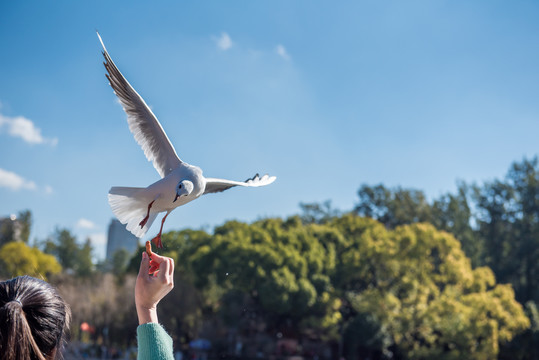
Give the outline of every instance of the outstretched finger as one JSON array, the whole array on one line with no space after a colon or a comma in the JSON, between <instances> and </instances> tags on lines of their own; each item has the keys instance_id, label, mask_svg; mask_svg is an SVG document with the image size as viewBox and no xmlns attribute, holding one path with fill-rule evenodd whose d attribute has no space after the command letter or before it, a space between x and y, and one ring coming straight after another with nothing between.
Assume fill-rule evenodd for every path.
<instances>
[{"instance_id":1,"label":"outstretched finger","mask_svg":"<svg viewBox=\"0 0 539 360\"><path fill-rule=\"evenodd\" d=\"M149 264L150 260L147 253L145 252L142 253L142 258L139 270L138 276L144 276L148 274Z\"/></svg>"}]
</instances>

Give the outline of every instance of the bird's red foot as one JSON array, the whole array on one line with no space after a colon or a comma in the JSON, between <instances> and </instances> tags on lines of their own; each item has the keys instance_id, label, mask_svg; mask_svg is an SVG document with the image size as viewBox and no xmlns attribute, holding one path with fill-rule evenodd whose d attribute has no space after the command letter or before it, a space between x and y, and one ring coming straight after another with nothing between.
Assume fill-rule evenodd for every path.
<instances>
[{"instance_id":1,"label":"bird's red foot","mask_svg":"<svg viewBox=\"0 0 539 360\"><path fill-rule=\"evenodd\" d=\"M148 204L147 214L144 218L139 224L139 225L142 229L146 224L149 218L150 212L150 210L155 200Z\"/></svg>"},{"instance_id":2,"label":"bird's red foot","mask_svg":"<svg viewBox=\"0 0 539 360\"><path fill-rule=\"evenodd\" d=\"M160 249L163 248L162 242L161 239L161 234L158 234L157 236L152 239L152 241L156 247Z\"/></svg>"}]
</instances>

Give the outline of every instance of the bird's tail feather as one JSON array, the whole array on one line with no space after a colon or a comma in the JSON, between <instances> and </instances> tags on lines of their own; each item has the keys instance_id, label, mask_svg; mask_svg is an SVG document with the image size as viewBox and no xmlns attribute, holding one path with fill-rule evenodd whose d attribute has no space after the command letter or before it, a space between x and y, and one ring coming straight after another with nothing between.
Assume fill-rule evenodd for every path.
<instances>
[{"instance_id":1,"label":"bird's tail feather","mask_svg":"<svg viewBox=\"0 0 539 360\"><path fill-rule=\"evenodd\" d=\"M136 197L144 188L124 187L112 187L109 192L108 197L109 204L114 214L122 224L126 224L126 229L139 238L143 237L151 226L157 215L157 213L150 212L148 220L145 225L141 228L140 223L145 217L147 215L148 207L148 203Z\"/></svg>"}]
</instances>

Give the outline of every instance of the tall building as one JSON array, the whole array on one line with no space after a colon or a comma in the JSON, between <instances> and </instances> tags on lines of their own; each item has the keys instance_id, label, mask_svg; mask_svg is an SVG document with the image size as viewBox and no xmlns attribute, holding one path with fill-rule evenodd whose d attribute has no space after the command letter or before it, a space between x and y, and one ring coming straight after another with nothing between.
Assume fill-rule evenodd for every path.
<instances>
[{"instance_id":1,"label":"tall building","mask_svg":"<svg viewBox=\"0 0 539 360\"><path fill-rule=\"evenodd\" d=\"M112 219L112 220L109 226L108 233L107 244L106 259L111 260L115 252L120 249L124 249L131 253L135 252L139 244L138 238L126 229L126 226L122 224L116 219Z\"/></svg>"}]
</instances>

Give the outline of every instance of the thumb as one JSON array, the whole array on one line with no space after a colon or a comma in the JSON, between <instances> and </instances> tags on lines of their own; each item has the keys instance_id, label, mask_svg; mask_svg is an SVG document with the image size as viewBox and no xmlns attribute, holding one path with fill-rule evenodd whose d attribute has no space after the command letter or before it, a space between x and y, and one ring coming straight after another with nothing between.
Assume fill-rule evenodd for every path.
<instances>
[{"instance_id":1,"label":"thumb","mask_svg":"<svg viewBox=\"0 0 539 360\"><path fill-rule=\"evenodd\" d=\"M148 274L149 264L149 258L146 252L144 251L142 254L142 258L141 262L138 276L145 276Z\"/></svg>"}]
</instances>

